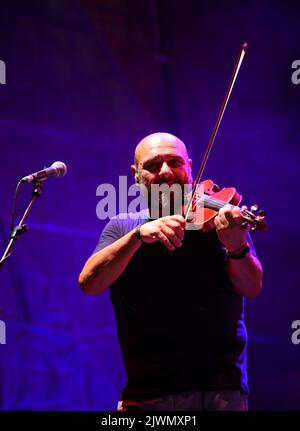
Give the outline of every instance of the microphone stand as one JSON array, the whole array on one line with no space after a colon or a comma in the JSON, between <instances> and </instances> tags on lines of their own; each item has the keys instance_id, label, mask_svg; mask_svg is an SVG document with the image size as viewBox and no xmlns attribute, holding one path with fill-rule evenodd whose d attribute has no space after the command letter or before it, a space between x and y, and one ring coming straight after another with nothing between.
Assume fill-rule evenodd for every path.
<instances>
[{"instance_id":1,"label":"microphone stand","mask_svg":"<svg viewBox=\"0 0 300 431\"><path fill-rule=\"evenodd\" d=\"M13 229L11 233L10 240L4 253L0 261L0 270L4 263L12 253L14 244L16 240L18 240L20 236L30 229L24 224L24 222L28 215L30 210L32 207L35 200L41 195L43 180L34 180L34 188L32 193L32 197L24 213L22 218L17 226Z\"/></svg>"}]
</instances>

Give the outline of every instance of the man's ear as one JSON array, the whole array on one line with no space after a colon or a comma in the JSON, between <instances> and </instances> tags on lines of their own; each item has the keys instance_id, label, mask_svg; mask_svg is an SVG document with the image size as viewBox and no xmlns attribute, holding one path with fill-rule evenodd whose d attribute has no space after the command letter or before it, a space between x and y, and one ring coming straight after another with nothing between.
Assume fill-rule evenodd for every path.
<instances>
[{"instance_id":1,"label":"man's ear","mask_svg":"<svg viewBox=\"0 0 300 431\"><path fill-rule=\"evenodd\" d=\"M192 159L188 159L189 165L191 169L192 167Z\"/></svg>"},{"instance_id":2,"label":"man's ear","mask_svg":"<svg viewBox=\"0 0 300 431\"><path fill-rule=\"evenodd\" d=\"M135 165L131 165L130 168L131 171L135 179L135 183L138 183L138 175L137 170Z\"/></svg>"}]
</instances>

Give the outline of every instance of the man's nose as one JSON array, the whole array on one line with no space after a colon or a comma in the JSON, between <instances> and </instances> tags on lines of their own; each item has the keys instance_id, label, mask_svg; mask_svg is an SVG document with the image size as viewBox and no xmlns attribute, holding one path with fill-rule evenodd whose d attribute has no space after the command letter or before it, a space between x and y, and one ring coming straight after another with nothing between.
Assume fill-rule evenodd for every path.
<instances>
[{"instance_id":1,"label":"man's nose","mask_svg":"<svg viewBox=\"0 0 300 431\"><path fill-rule=\"evenodd\" d=\"M173 175L172 169L170 167L167 162L163 162L163 163L160 170L159 175L161 177L168 177Z\"/></svg>"}]
</instances>

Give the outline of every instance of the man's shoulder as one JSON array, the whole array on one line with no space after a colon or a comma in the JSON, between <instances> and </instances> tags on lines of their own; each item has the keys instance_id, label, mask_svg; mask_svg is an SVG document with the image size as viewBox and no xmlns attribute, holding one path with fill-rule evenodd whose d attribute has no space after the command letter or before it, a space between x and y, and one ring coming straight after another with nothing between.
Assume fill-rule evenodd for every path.
<instances>
[{"instance_id":1,"label":"man's shoulder","mask_svg":"<svg viewBox=\"0 0 300 431\"><path fill-rule=\"evenodd\" d=\"M137 221L143 220L147 220L148 218L148 210L146 209L144 209L138 212L120 213L110 219L113 220L125 220L129 221L134 220L134 221L139 220Z\"/></svg>"},{"instance_id":2,"label":"man's shoulder","mask_svg":"<svg viewBox=\"0 0 300 431\"><path fill-rule=\"evenodd\" d=\"M134 213L121 213L115 216L111 217L110 221L106 224L102 232L98 243L96 248L93 253L95 253L106 247L119 239L124 236L129 232L136 228L140 223L144 223L148 218L148 210L144 210Z\"/></svg>"},{"instance_id":3,"label":"man's shoulder","mask_svg":"<svg viewBox=\"0 0 300 431\"><path fill-rule=\"evenodd\" d=\"M120 213L110 219L113 223L118 223L126 225L127 224L134 224L136 225L145 221L148 219L148 210L142 210L138 212Z\"/></svg>"},{"instance_id":4,"label":"man's shoulder","mask_svg":"<svg viewBox=\"0 0 300 431\"><path fill-rule=\"evenodd\" d=\"M104 230L109 229L117 229L122 236L134 229L138 224L143 223L148 220L148 210L143 210L138 212L132 213L120 213L110 219L106 226Z\"/></svg>"}]
</instances>

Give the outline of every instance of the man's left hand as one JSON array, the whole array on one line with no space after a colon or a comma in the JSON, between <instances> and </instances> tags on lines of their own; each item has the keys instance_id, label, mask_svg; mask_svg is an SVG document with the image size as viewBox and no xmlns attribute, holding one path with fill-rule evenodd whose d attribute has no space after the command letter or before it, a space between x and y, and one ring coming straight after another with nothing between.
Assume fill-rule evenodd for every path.
<instances>
[{"instance_id":1,"label":"man's left hand","mask_svg":"<svg viewBox=\"0 0 300 431\"><path fill-rule=\"evenodd\" d=\"M249 231L250 225L242 226L245 220L241 214L241 209L247 209L246 205L241 208L237 206L233 207L228 204L219 210L218 214L215 218L214 221L218 237L222 244L226 247L228 251L234 251L239 249L247 243L247 235Z\"/></svg>"}]
</instances>

